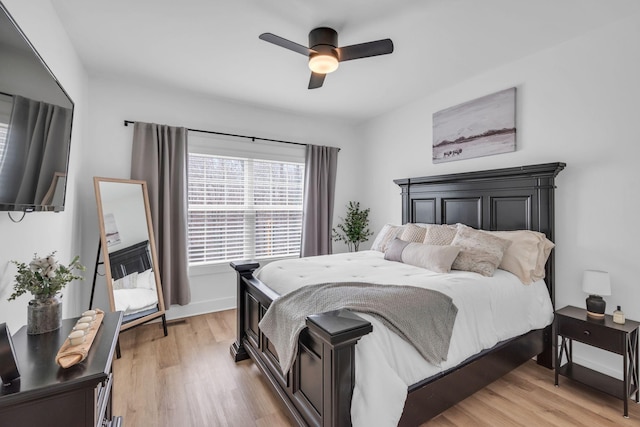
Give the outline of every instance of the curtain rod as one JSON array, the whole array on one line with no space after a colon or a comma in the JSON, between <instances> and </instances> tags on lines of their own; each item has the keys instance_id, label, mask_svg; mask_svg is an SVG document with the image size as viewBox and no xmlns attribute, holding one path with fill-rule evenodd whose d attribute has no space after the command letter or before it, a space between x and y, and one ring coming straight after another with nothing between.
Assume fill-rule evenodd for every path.
<instances>
[{"instance_id":1,"label":"curtain rod","mask_svg":"<svg viewBox=\"0 0 640 427\"><path fill-rule=\"evenodd\" d=\"M187 128L188 131L210 134L235 137L240 138L251 139L254 143L256 140L263 141L282 143L291 144L305 146L310 145L308 144L298 142L281 140L264 138L258 137L235 134L226 133L214 131ZM129 120L124 120L124 126L128 126L129 124L133 124L136 122ZM340 148L337 149L340 150Z\"/></svg>"}]
</instances>

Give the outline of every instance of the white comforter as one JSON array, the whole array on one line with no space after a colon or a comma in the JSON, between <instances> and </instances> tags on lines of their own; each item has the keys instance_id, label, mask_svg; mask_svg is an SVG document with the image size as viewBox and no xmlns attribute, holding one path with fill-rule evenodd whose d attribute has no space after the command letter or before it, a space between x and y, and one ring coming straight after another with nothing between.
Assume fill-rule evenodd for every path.
<instances>
[{"instance_id":1,"label":"white comforter","mask_svg":"<svg viewBox=\"0 0 640 427\"><path fill-rule=\"evenodd\" d=\"M158 304L158 295L155 289L134 288L132 289L114 289L113 293L115 306L115 311L123 311L125 316L153 308Z\"/></svg>"},{"instance_id":2,"label":"white comforter","mask_svg":"<svg viewBox=\"0 0 640 427\"><path fill-rule=\"evenodd\" d=\"M544 281L525 286L511 273L498 269L493 277L484 277L476 273L453 271L449 274L441 274L405 264L384 260L384 254L376 251L361 252L278 261L268 264L257 273L258 278L281 295L305 285L330 282L356 281L373 283L410 285L437 290L451 297L458 309L447 359L441 366L432 365L422 358L414 348L371 316L359 314L373 324L373 332L363 337L356 346L356 379L351 410L353 426L396 426L400 418L407 395L408 386L457 365L469 357L502 341L551 324L553 317L553 307Z\"/></svg>"}]
</instances>

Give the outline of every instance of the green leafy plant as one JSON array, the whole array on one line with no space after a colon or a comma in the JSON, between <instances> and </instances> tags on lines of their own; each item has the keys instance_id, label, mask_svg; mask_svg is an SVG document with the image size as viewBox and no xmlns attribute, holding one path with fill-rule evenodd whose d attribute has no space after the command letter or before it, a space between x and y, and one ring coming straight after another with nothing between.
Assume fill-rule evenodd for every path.
<instances>
[{"instance_id":1,"label":"green leafy plant","mask_svg":"<svg viewBox=\"0 0 640 427\"><path fill-rule=\"evenodd\" d=\"M74 274L73 270L84 271L85 267L79 263L79 256L77 256L67 265L59 264L54 257L55 251L46 257L40 258L35 253L33 260L28 264L16 261L10 261L17 266L18 271L15 277L14 291L8 299L9 301L13 300L29 291L36 299L45 299L53 297L65 287L70 282L74 280L83 280L83 277Z\"/></svg>"},{"instance_id":2,"label":"green leafy plant","mask_svg":"<svg viewBox=\"0 0 640 427\"><path fill-rule=\"evenodd\" d=\"M369 219L368 221L369 208L361 210L359 202L350 201L347 207L347 214L345 218L339 218L343 221L333 229L333 240L345 242L350 252L353 251L357 252L359 248L359 244L366 241L373 233L368 229Z\"/></svg>"}]
</instances>

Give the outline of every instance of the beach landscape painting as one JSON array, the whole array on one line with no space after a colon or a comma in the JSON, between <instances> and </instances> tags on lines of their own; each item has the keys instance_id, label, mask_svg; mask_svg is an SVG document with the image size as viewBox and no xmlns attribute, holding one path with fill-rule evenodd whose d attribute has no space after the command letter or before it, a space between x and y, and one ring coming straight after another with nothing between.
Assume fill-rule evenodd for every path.
<instances>
[{"instance_id":1,"label":"beach landscape painting","mask_svg":"<svg viewBox=\"0 0 640 427\"><path fill-rule=\"evenodd\" d=\"M516 105L516 88L514 87L448 108L437 112L433 114L433 163L440 163L511 152L515 151L516 143L515 109Z\"/></svg>"}]
</instances>

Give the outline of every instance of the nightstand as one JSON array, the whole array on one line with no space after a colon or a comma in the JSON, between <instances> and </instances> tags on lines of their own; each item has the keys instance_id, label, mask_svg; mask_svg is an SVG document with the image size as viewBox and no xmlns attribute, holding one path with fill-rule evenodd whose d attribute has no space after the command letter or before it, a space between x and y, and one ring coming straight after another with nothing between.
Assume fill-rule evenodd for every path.
<instances>
[{"instance_id":1,"label":"nightstand","mask_svg":"<svg viewBox=\"0 0 640 427\"><path fill-rule=\"evenodd\" d=\"M639 380L638 339L638 329L640 323L632 320L626 320L625 324L614 323L611 315L606 315L602 321L589 318L585 309L569 306L555 312L554 328L556 344L559 336L563 337L556 351L555 376L555 385L558 386L558 379L559 375L567 377L623 400L624 404L624 416L628 418L628 397L635 393L635 401L638 402L640 397ZM573 340L624 356L623 357L623 380L616 379L573 362ZM561 365L564 355L567 360L567 364Z\"/></svg>"}]
</instances>

